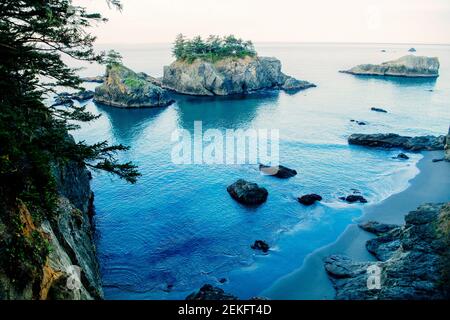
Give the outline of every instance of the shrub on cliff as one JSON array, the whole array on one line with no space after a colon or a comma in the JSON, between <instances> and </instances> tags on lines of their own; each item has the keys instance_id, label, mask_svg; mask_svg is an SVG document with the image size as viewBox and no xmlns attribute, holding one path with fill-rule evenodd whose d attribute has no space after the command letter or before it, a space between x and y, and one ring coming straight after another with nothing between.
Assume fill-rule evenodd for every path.
<instances>
[{"instance_id":1,"label":"shrub on cliff","mask_svg":"<svg viewBox=\"0 0 450 320\"><path fill-rule=\"evenodd\" d=\"M241 58L248 56L252 57L257 56L252 41L245 41L232 35L221 37L213 35L209 36L205 41L199 36L197 36L192 39L187 39L181 34L179 34L176 39L173 47L172 52L176 59L182 61L186 61L190 63L197 59L201 59L214 62L228 57Z\"/></svg>"}]
</instances>

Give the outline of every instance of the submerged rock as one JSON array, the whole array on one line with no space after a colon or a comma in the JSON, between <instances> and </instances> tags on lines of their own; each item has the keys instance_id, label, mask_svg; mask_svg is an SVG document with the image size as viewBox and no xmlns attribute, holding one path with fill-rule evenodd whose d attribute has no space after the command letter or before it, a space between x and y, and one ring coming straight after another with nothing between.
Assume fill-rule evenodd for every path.
<instances>
[{"instance_id":1,"label":"submerged rock","mask_svg":"<svg viewBox=\"0 0 450 320\"><path fill-rule=\"evenodd\" d=\"M434 78L439 76L439 68L440 66L438 58L434 57L430 57L407 55L393 61L385 62L379 65L367 64L359 65L348 70L340 71L340 72L358 75L392 76L407 77Z\"/></svg>"},{"instance_id":2,"label":"submerged rock","mask_svg":"<svg viewBox=\"0 0 450 320\"><path fill-rule=\"evenodd\" d=\"M387 113L388 112L384 109L375 107L373 107L372 106L371 111L383 113Z\"/></svg>"},{"instance_id":3,"label":"submerged rock","mask_svg":"<svg viewBox=\"0 0 450 320\"><path fill-rule=\"evenodd\" d=\"M115 107L128 108L162 107L170 105L175 101L171 98L166 90L158 86L153 82L149 80L147 75L141 73L139 74L120 64L114 64L107 67L105 79L104 83L95 89L95 94L94 101L100 103Z\"/></svg>"},{"instance_id":4,"label":"submerged rock","mask_svg":"<svg viewBox=\"0 0 450 320\"><path fill-rule=\"evenodd\" d=\"M450 261L450 203L446 204L428 204L420 206L417 210L406 215L405 220L406 224L402 227L398 226L381 227L384 230L391 229L378 237L367 242L365 247L381 261L375 262L356 262L345 256L334 255L329 257L325 260L325 269L330 277L336 290L336 299L364 300L371 299L390 300L395 299L404 300L450 299L449 271ZM379 273L380 286L368 288L369 276L373 275L374 267ZM374 228L379 230L381 223Z\"/></svg>"},{"instance_id":5,"label":"submerged rock","mask_svg":"<svg viewBox=\"0 0 450 320\"><path fill-rule=\"evenodd\" d=\"M259 169L263 174L268 175L275 176L275 177L284 179L293 177L293 176L297 175L297 171L293 169L291 169L281 165L277 166L268 166L261 164L260 163L259 168Z\"/></svg>"},{"instance_id":6,"label":"submerged rock","mask_svg":"<svg viewBox=\"0 0 450 320\"><path fill-rule=\"evenodd\" d=\"M231 185L226 188L231 197L240 203L247 205L259 205L263 203L267 200L268 195L268 191L263 187L259 187L257 183L248 182L242 179L240 179Z\"/></svg>"},{"instance_id":7,"label":"submerged rock","mask_svg":"<svg viewBox=\"0 0 450 320\"><path fill-rule=\"evenodd\" d=\"M309 195L305 195L298 198L298 202L299 202L304 205L307 206L313 205L316 201L321 201L322 199L323 198L319 195L315 194L307 194Z\"/></svg>"},{"instance_id":8,"label":"submerged rock","mask_svg":"<svg viewBox=\"0 0 450 320\"><path fill-rule=\"evenodd\" d=\"M351 134L348 139L349 144L370 147L387 148L385 149L398 148L413 151L421 151L425 150L429 151L436 150L443 150L444 146L445 136L421 136L415 137L401 136L397 134L390 133L386 134Z\"/></svg>"},{"instance_id":9,"label":"submerged rock","mask_svg":"<svg viewBox=\"0 0 450 320\"><path fill-rule=\"evenodd\" d=\"M238 300L238 298L237 297L227 293L225 293L223 289L215 287L209 284L205 284L205 285L201 287L199 291L191 294L186 297L186 300Z\"/></svg>"},{"instance_id":10,"label":"submerged rock","mask_svg":"<svg viewBox=\"0 0 450 320\"><path fill-rule=\"evenodd\" d=\"M244 94L266 89L279 89L289 91L297 91L316 86L306 81L297 80L281 72L281 63L277 58L259 57L246 57L244 58L227 58L214 62L197 59L191 63L184 61L175 61L171 65L164 68L164 75L162 79L162 83L164 87L183 94L205 96L223 96L237 94Z\"/></svg>"},{"instance_id":11,"label":"submerged rock","mask_svg":"<svg viewBox=\"0 0 450 320\"><path fill-rule=\"evenodd\" d=\"M345 197L340 197L338 198L349 203L353 203L358 202L363 203L367 203L367 201L363 196L354 194L353 195L349 195Z\"/></svg>"},{"instance_id":12,"label":"submerged rock","mask_svg":"<svg viewBox=\"0 0 450 320\"><path fill-rule=\"evenodd\" d=\"M396 157L393 157L393 159L407 160L409 159L409 155L408 157L407 155L403 153L399 153Z\"/></svg>"},{"instance_id":13,"label":"submerged rock","mask_svg":"<svg viewBox=\"0 0 450 320\"><path fill-rule=\"evenodd\" d=\"M268 252L270 247L269 246L265 241L261 240L256 240L252 246L251 244L251 248L255 250L259 250L265 253L267 253Z\"/></svg>"}]
</instances>

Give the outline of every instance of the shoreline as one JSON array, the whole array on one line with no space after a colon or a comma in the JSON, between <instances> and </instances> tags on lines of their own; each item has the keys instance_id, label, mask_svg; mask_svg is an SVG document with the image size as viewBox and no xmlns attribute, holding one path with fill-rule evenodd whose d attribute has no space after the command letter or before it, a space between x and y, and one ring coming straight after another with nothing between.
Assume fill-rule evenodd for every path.
<instances>
[{"instance_id":1,"label":"shoreline","mask_svg":"<svg viewBox=\"0 0 450 320\"><path fill-rule=\"evenodd\" d=\"M335 293L332 283L325 271L323 259L332 254L338 254L345 255L356 261L377 261L365 248L366 241L376 236L357 227L358 222L373 220L384 223L395 224L404 224L404 216L409 212L416 209L420 205L424 203L434 203L450 201L450 164L446 161L433 163L431 159L442 158L443 151L426 151L421 153L423 157L416 165L420 172L410 181L408 188L387 198L380 202L366 207L363 211L363 215L356 220L354 224L350 224L334 243L332 243L313 252L306 257L301 267L293 272L279 279L259 295L275 300L281 299L290 300L315 300L334 299Z\"/></svg>"}]
</instances>

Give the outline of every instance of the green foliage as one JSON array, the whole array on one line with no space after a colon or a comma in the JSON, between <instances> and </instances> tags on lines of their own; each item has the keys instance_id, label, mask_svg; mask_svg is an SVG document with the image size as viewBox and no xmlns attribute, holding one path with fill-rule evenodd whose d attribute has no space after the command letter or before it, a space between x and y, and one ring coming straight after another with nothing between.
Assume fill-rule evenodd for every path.
<instances>
[{"instance_id":1,"label":"green foliage","mask_svg":"<svg viewBox=\"0 0 450 320\"><path fill-rule=\"evenodd\" d=\"M62 56L84 61L105 63L117 61L121 56L113 52L105 58L105 54L96 54L93 49L94 38L85 29L94 23L107 21L100 14L87 12L85 8L73 4L71 0L21 0L21 1L0 1L0 109L0 218L12 236L8 243L0 244L0 255L3 261L2 268L11 273L12 277L24 280L35 277L47 254L44 241L39 235L34 235L30 238L23 236L13 214L20 200L24 202L30 210L34 220L39 221L42 217L51 218L54 212L57 193L51 167L53 163L66 163L72 161L86 165L93 169L106 171L134 184L139 174L134 164L117 162L117 152L127 150L123 145L111 146L105 141L92 145L81 142L77 143L68 135L68 131L78 129L74 122L87 122L99 117L86 111L85 107L77 107L72 104L62 107L47 106L44 102L44 98L54 93L57 86L80 89L81 79L76 75L77 70L69 67L64 63ZM109 0L108 4L120 9L120 3L116 0Z\"/></svg>"},{"instance_id":2,"label":"green foliage","mask_svg":"<svg viewBox=\"0 0 450 320\"><path fill-rule=\"evenodd\" d=\"M104 62L108 66L110 67L116 65L121 65L122 63L122 57L120 53L114 50L109 50L105 57Z\"/></svg>"},{"instance_id":3,"label":"green foliage","mask_svg":"<svg viewBox=\"0 0 450 320\"><path fill-rule=\"evenodd\" d=\"M141 79L134 77L129 77L125 79L124 80L124 84L131 88L135 89L144 86L147 82L142 79Z\"/></svg>"},{"instance_id":4,"label":"green foliage","mask_svg":"<svg viewBox=\"0 0 450 320\"><path fill-rule=\"evenodd\" d=\"M236 58L243 58L247 56L253 57L256 56L256 52L251 41L245 41L232 35L222 37L211 35L204 41L199 35L190 40L185 38L181 33L176 38L172 51L177 60L184 61L191 63L197 59L201 59L213 62L229 57Z\"/></svg>"}]
</instances>

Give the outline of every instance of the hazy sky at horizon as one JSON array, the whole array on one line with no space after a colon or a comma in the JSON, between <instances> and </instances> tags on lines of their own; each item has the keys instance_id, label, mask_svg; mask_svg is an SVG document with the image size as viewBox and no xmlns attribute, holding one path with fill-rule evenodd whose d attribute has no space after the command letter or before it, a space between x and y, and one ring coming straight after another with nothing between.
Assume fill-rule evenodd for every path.
<instances>
[{"instance_id":1,"label":"hazy sky at horizon","mask_svg":"<svg viewBox=\"0 0 450 320\"><path fill-rule=\"evenodd\" d=\"M366 42L389 43L441 43L450 44L450 0L277 0L122 0L123 8L122 13L108 7L105 0L74 0L75 4L86 6L92 11L99 12L110 20L105 24L100 24L91 31L98 36L97 43L171 43L179 32L188 36L216 34L221 35L232 34L256 42Z\"/></svg>"}]
</instances>

